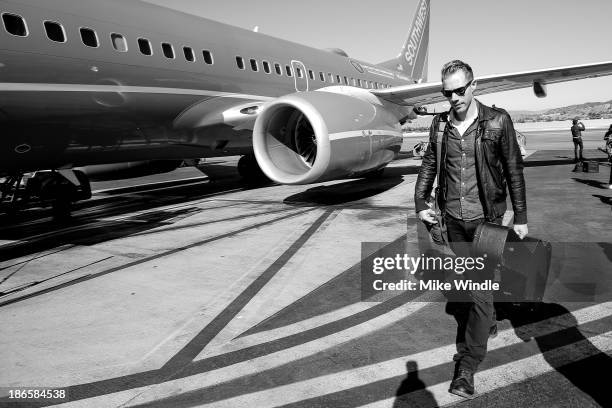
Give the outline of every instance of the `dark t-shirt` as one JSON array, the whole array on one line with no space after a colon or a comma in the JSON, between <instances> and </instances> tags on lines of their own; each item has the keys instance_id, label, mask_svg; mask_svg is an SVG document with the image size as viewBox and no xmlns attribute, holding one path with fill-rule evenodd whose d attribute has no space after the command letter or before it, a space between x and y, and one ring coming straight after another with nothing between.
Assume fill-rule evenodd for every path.
<instances>
[{"instance_id":1,"label":"dark t-shirt","mask_svg":"<svg viewBox=\"0 0 612 408\"><path fill-rule=\"evenodd\" d=\"M585 130L584 125L580 124L573 125L571 128L572 137L575 138L581 138L581 131Z\"/></svg>"}]
</instances>

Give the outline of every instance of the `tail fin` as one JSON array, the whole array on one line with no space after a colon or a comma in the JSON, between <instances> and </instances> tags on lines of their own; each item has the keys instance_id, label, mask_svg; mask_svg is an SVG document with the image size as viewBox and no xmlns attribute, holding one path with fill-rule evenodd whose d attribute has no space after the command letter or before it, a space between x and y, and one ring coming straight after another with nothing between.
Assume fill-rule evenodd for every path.
<instances>
[{"instance_id":1,"label":"tail fin","mask_svg":"<svg viewBox=\"0 0 612 408\"><path fill-rule=\"evenodd\" d=\"M398 57L378 64L380 66L398 71L408 76L413 80L418 83L427 81L427 71L429 36L430 6L430 0L419 0L418 4L410 30L409 35Z\"/></svg>"}]
</instances>

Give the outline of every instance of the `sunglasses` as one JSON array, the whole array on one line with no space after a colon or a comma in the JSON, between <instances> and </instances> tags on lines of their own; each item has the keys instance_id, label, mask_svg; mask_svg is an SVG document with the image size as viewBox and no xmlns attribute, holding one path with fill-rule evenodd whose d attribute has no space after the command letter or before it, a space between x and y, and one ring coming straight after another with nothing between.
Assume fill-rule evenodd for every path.
<instances>
[{"instance_id":1,"label":"sunglasses","mask_svg":"<svg viewBox=\"0 0 612 408\"><path fill-rule=\"evenodd\" d=\"M459 96L464 96L467 89L471 84L474 80L470 80L465 86L451 90L446 90L442 89L441 92L446 98L448 98L452 97L452 94L455 93Z\"/></svg>"}]
</instances>

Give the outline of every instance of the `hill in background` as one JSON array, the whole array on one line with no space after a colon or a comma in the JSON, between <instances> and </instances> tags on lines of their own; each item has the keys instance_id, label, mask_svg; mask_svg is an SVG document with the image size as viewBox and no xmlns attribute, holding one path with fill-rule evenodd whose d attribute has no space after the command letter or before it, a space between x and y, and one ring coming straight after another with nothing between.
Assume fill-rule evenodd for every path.
<instances>
[{"instance_id":1,"label":"hill in background","mask_svg":"<svg viewBox=\"0 0 612 408\"><path fill-rule=\"evenodd\" d=\"M540 111L528 111L524 110L512 111L508 111L515 123L545 122L562 121L568 121L577 118L582 120L593 119L608 119L612 118L612 100L605 102L591 102ZM403 129L408 132L423 131L428 131L431 120L431 116L424 116L404 125Z\"/></svg>"},{"instance_id":2,"label":"hill in background","mask_svg":"<svg viewBox=\"0 0 612 408\"><path fill-rule=\"evenodd\" d=\"M574 105L535 112L523 111L508 111L512 117L514 122L520 123L529 122L545 122L570 120L574 118L578 118L583 120L588 119L605 119L612 118L612 100L605 102L589 102L582 104Z\"/></svg>"}]
</instances>

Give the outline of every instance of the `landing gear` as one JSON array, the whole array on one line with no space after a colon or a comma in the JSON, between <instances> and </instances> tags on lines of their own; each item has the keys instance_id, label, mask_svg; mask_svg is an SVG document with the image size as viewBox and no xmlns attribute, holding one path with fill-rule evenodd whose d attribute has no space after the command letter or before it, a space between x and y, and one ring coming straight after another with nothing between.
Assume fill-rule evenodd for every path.
<instances>
[{"instance_id":1,"label":"landing gear","mask_svg":"<svg viewBox=\"0 0 612 408\"><path fill-rule=\"evenodd\" d=\"M253 154L249 154L240 158L238 162L237 168L238 172L243 179L248 182L259 182L270 181L263 172L259 166L255 157Z\"/></svg>"},{"instance_id":2,"label":"landing gear","mask_svg":"<svg viewBox=\"0 0 612 408\"><path fill-rule=\"evenodd\" d=\"M30 204L39 205L43 207L52 206L53 216L56 220L64 220L69 219L73 202L91 198L91 188L88 178L83 172L76 170L62 170L56 171L46 170L33 173L17 173L5 179L1 186L1 196L2 210L8 213L14 213L21 209L25 208Z\"/></svg>"},{"instance_id":3,"label":"landing gear","mask_svg":"<svg viewBox=\"0 0 612 408\"><path fill-rule=\"evenodd\" d=\"M23 188L20 188L23 177L23 173L19 172L6 177L0 186L0 204L3 211L11 215L15 214L19 209L20 204L27 200L28 198L24 193Z\"/></svg>"}]
</instances>

